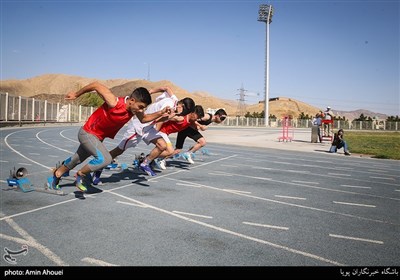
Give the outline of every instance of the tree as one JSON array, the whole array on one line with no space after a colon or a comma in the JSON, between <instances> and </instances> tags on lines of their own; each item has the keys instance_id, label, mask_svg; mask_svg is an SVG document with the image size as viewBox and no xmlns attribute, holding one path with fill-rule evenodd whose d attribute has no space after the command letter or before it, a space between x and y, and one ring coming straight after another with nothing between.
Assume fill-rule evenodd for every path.
<instances>
[{"instance_id":1,"label":"tree","mask_svg":"<svg viewBox=\"0 0 400 280\"><path fill-rule=\"evenodd\" d=\"M391 116L387 117L386 121L388 121L399 122L400 120L398 115L394 116Z\"/></svg>"},{"instance_id":2,"label":"tree","mask_svg":"<svg viewBox=\"0 0 400 280\"><path fill-rule=\"evenodd\" d=\"M89 93L87 94L81 95L77 100L78 104L83 106L96 107L96 108L100 106L104 103L104 100L96 93Z\"/></svg>"},{"instance_id":3,"label":"tree","mask_svg":"<svg viewBox=\"0 0 400 280\"><path fill-rule=\"evenodd\" d=\"M301 119L311 119L311 117L307 114L306 114L303 112L301 112L298 118Z\"/></svg>"},{"instance_id":4,"label":"tree","mask_svg":"<svg viewBox=\"0 0 400 280\"><path fill-rule=\"evenodd\" d=\"M372 121L372 118L371 117L367 117L363 115L365 114L361 113L359 117L360 118L358 118L353 121Z\"/></svg>"}]
</instances>

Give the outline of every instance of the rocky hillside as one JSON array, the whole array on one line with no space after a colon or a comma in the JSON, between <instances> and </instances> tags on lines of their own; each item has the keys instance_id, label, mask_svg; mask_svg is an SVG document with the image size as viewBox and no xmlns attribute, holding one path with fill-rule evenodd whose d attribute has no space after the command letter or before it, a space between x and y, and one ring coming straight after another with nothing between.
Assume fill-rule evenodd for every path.
<instances>
[{"instance_id":1,"label":"rocky hillside","mask_svg":"<svg viewBox=\"0 0 400 280\"><path fill-rule=\"evenodd\" d=\"M93 81L98 81L109 87L118 96L128 95L135 87L141 87L152 88L162 86L170 86L178 97L178 98L191 97L197 104L201 104L205 109L212 108L212 109L225 108L229 116L236 116L238 108L238 101L221 99L213 96L203 91L189 92L167 80L152 82L154 81L140 80L116 79L105 80L60 74L48 74L24 80L8 80L0 81L0 92L7 92L12 95L17 95L25 97L34 97L38 99L46 99L53 102L64 102L63 97L69 91L76 90ZM286 116L298 117L302 112L307 115L312 116L316 114L319 110L325 108L318 108L288 97L277 97L270 100L269 105L269 113L279 118ZM334 111L336 115L344 116L349 120L359 117L361 113L370 117L378 116L383 118L387 115L379 114L364 110L359 110L354 112ZM259 104L247 105L245 111L250 113L264 111L264 103Z\"/></svg>"}]
</instances>

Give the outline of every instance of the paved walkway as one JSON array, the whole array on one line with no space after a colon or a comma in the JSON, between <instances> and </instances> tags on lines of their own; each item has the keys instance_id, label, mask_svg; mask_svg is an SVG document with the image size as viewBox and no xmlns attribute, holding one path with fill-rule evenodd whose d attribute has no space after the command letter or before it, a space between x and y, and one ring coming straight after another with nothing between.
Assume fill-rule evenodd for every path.
<instances>
[{"instance_id":1,"label":"paved walkway","mask_svg":"<svg viewBox=\"0 0 400 280\"><path fill-rule=\"evenodd\" d=\"M311 128L307 129L293 129L289 131L289 137L292 137L292 141L283 141L278 138L282 136L282 128L272 128L258 127L254 128L246 127L231 127L214 125L209 127L206 131L201 132L209 143L222 143L253 147L257 147L279 149L299 151L310 152L328 152L331 145L329 140L325 141L322 143L311 143ZM342 148L337 154L343 154Z\"/></svg>"}]
</instances>

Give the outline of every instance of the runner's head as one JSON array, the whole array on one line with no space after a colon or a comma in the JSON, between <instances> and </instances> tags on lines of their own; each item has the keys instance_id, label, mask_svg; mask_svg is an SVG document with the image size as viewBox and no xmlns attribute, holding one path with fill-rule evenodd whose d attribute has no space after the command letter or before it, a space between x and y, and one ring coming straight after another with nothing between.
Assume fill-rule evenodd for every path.
<instances>
[{"instance_id":1,"label":"runner's head","mask_svg":"<svg viewBox=\"0 0 400 280\"><path fill-rule=\"evenodd\" d=\"M227 115L226 111L224 109L220 109L216 111L214 115L215 116L213 120L214 122L218 124L222 122L226 119Z\"/></svg>"},{"instance_id":2,"label":"runner's head","mask_svg":"<svg viewBox=\"0 0 400 280\"><path fill-rule=\"evenodd\" d=\"M127 110L131 111L134 115L135 114L140 111L143 112L146 107L150 104L152 103L151 97L149 92L146 88L140 87L133 90L133 91L130 95L127 101Z\"/></svg>"},{"instance_id":3,"label":"runner's head","mask_svg":"<svg viewBox=\"0 0 400 280\"><path fill-rule=\"evenodd\" d=\"M194 108L194 112L190 113L189 117L189 121L192 122L193 122L203 117L204 117L204 110L202 106L200 105L196 105Z\"/></svg>"},{"instance_id":4,"label":"runner's head","mask_svg":"<svg viewBox=\"0 0 400 280\"><path fill-rule=\"evenodd\" d=\"M192 98L187 97L178 101L178 102L175 108L175 113L179 116L185 116L190 113L194 112L195 104L195 103Z\"/></svg>"}]
</instances>

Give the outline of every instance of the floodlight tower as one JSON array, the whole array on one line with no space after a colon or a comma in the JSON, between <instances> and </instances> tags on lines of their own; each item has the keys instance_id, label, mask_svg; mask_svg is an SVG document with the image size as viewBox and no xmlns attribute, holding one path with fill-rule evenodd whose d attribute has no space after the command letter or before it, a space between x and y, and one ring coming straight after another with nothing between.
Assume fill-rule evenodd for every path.
<instances>
[{"instance_id":1,"label":"floodlight tower","mask_svg":"<svg viewBox=\"0 0 400 280\"><path fill-rule=\"evenodd\" d=\"M146 65L147 65L147 80L150 81L150 63L146 62L143 63Z\"/></svg>"},{"instance_id":2,"label":"floodlight tower","mask_svg":"<svg viewBox=\"0 0 400 280\"><path fill-rule=\"evenodd\" d=\"M272 21L273 12L273 8L272 5L265 4L261 4L259 8L258 17L258 21L265 22L266 24L266 48L265 69L265 104L264 108L265 120L265 126L269 127L269 25Z\"/></svg>"}]
</instances>

